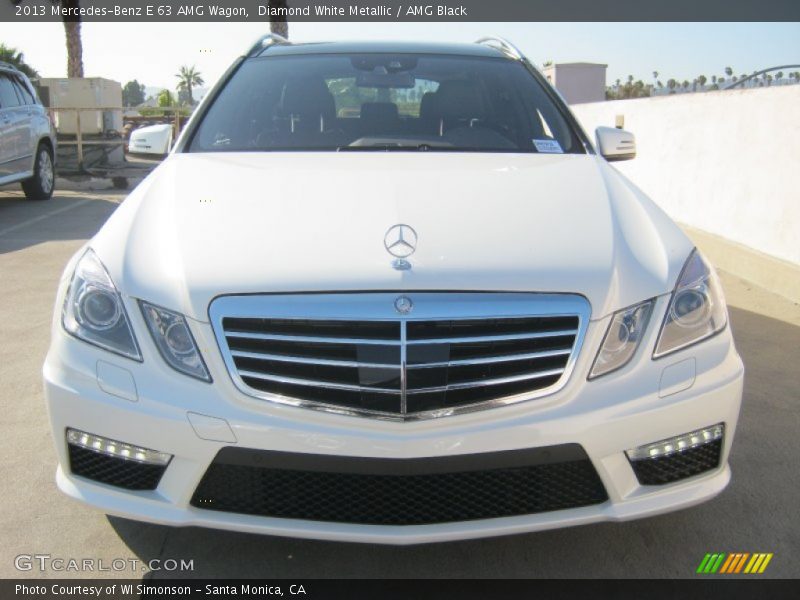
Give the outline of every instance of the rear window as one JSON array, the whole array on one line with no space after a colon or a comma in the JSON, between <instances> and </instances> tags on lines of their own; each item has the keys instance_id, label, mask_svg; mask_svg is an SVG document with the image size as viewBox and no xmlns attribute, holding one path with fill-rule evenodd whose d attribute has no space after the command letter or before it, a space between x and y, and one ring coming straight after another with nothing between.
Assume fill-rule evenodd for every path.
<instances>
[{"instance_id":1,"label":"rear window","mask_svg":"<svg viewBox=\"0 0 800 600\"><path fill-rule=\"evenodd\" d=\"M581 153L585 151L576 134L536 79L518 62L497 58L410 54L325 54L252 58L246 61L219 94L198 126L187 151L196 152L312 150L327 151L411 150L554 153Z\"/></svg>"}]
</instances>

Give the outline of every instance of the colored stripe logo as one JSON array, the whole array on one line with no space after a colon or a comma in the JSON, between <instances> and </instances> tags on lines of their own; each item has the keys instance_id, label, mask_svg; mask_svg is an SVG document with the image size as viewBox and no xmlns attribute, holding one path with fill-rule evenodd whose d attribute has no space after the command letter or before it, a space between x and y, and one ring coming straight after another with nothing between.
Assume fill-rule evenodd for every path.
<instances>
[{"instance_id":1,"label":"colored stripe logo","mask_svg":"<svg viewBox=\"0 0 800 600\"><path fill-rule=\"evenodd\" d=\"M772 553L707 553L702 560L696 571L699 574L759 574L764 573L774 554Z\"/></svg>"}]
</instances>

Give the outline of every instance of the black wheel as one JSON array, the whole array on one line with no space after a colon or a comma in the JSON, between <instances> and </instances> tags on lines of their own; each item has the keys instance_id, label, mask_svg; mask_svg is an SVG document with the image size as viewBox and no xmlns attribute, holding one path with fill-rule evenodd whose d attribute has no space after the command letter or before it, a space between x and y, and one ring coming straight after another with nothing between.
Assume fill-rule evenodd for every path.
<instances>
[{"instance_id":1,"label":"black wheel","mask_svg":"<svg viewBox=\"0 0 800 600\"><path fill-rule=\"evenodd\" d=\"M37 149L36 159L34 173L32 178L22 182L22 187L27 199L32 200L46 200L51 198L54 187L55 173L54 169L52 151L44 144L40 144Z\"/></svg>"}]
</instances>

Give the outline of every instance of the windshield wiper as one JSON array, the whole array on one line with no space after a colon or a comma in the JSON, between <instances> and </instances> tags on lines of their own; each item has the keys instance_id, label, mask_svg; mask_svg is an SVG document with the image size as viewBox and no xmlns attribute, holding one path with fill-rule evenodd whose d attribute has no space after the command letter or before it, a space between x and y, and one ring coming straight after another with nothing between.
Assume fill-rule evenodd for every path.
<instances>
[{"instance_id":1,"label":"windshield wiper","mask_svg":"<svg viewBox=\"0 0 800 600\"><path fill-rule=\"evenodd\" d=\"M394 151L448 151L453 149L450 147L439 147L424 143L418 144L397 144L384 143L380 144L376 144L360 146L353 146L349 145L337 147L337 152L342 151L383 151L387 152Z\"/></svg>"}]
</instances>

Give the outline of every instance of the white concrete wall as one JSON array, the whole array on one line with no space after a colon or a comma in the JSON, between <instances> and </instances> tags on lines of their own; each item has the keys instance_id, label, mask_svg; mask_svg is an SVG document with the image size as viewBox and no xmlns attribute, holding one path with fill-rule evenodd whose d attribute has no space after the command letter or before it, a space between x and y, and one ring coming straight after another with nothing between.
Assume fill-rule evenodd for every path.
<instances>
[{"instance_id":1,"label":"white concrete wall","mask_svg":"<svg viewBox=\"0 0 800 600\"><path fill-rule=\"evenodd\" d=\"M691 94L576 105L571 108L590 136L598 125L614 126L616 115L624 115L625 128L636 135L638 154L636 159L614 164L677 221L739 243L772 256L800 265L800 85Z\"/></svg>"}]
</instances>

